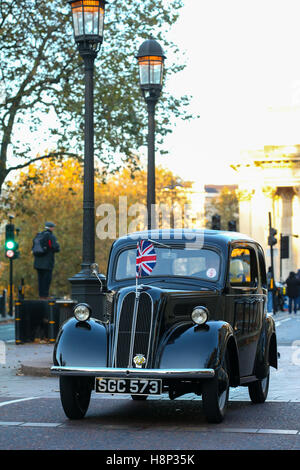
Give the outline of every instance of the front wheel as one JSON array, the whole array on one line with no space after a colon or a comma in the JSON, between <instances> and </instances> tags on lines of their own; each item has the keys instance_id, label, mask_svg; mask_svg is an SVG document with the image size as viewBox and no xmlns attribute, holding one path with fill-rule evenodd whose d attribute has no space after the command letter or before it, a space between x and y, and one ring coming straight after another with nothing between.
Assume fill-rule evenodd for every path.
<instances>
[{"instance_id":1,"label":"front wheel","mask_svg":"<svg viewBox=\"0 0 300 470\"><path fill-rule=\"evenodd\" d=\"M64 411L66 415L69 419L82 419L85 415L87 411L89 406L92 388L91 382L90 378L86 377L60 376L59 382L60 384L60 391L61 401Z\"/></svg>"},{"instance_id":2,"label":"front wheel","mask_svg":"<svg viewBox=\"0 0 300 470\"><path fill-rule=\"evenodd\" d=\"M202 401L203 405L204 413L208 422L213 423L221 423L224 418L229 396L229 376L228 361L225 359L222 367L219 368L214 378L206 380L203 384L202 391Z\"/></svg>"},{"instance_id":3,"label":"front wheel","mask_svg":"<svg viewBox=\"0 0 300 470\"><path fill-rule=\"evenodd\" d=\"M263 379L261 379L249 384L248 387L249 395L252 402L256 404L263 403L264 403L266 399L268 394L270 376L270 372L268 369L268 373L267 376Z\"/></svg>"}]
</instances>

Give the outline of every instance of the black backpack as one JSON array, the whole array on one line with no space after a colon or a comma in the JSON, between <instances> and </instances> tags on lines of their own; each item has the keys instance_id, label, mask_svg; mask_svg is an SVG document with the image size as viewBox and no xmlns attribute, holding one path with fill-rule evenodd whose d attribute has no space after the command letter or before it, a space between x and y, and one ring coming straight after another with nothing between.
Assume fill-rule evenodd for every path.
<instances>
[{"instance_id":1,"label":"black backpack","mask_svg":"<svg viewBox=\"0 0 300 470\"><path fill-rule=\"evenodd\" d=\"M42 256L48 252L49 248L48 243L49 239L49 235L48 233L44 231L45 232L40 232L34 237L33 242L32 252L34 256Z\"/></svg>"}]
</instances>

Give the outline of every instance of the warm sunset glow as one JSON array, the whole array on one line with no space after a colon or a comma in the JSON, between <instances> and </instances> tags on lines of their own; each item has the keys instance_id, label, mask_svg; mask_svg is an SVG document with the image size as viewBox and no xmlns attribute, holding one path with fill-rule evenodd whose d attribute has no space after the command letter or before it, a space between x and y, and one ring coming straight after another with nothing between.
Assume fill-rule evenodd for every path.
<instances>
[{"instance_id":1,"label":"warm sunset glow","mask_svg":"<svg viewBox=\"0 0 300 470\"><path fill-rule=\"evenodd\" d=\"M149 61L152 64L160 64L163 62L163 58L162 57L154 56L147 56L143 57L138 58L140 66L141 65L148 65Z\"/></svg>"},{"instance_id":2,"label":"warm sunset glow","mask_svg":"<svg viewBox=\"0 0 300 470\"><path fill-rule=\"evenodd\" d=\"M79 37L87 35L96 37L98 36L103 37L104 17L104 6L105 2L100 0L82 0L78 1L70 2L72 9L75 37Z\"/></svg>"}]
</instances>

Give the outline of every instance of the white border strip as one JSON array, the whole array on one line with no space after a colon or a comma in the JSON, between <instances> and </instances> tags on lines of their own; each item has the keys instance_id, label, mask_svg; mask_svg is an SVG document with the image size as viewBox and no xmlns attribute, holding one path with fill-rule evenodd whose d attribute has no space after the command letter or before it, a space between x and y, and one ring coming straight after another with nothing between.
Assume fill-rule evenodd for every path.
<instances>
[{"instance_id":1,"label":"white border strip","mask_svg":"<svg viewBox=\"0 0 300 470\"><path fill-rule=\"evenodd\" d=\"M21 402L26 401L33 400L38 398L42 398L40 397L27 397L29 398L25 398L14 400L4 402L0 402L0 407L6 406L7 405Z\"/></svg>"}]
</instances>

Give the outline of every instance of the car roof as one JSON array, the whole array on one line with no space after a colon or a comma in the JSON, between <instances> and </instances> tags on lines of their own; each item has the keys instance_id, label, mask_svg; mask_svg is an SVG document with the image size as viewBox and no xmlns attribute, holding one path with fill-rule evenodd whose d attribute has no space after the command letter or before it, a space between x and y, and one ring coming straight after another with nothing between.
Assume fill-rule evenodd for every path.
<instances>
[{"instance_id":1,"label":"car roof","mask_svg":"<svg viewBox=\"0 0 300 470\"><path fill-rule=\"evenodd\" d=\"M257 244L255 240L244 234L238 232L204 229L160 229L158 230L149 230L133 232L121 237L114 242L114 248L128 244L130 241L134 242L145 239L153 240L159 243L159 242L163 241L171 244L190 243L192 248L192 242L199 241L205 244L222 246L227 245L233 241L250 242Z\"/></svg>"}]
</instances>

